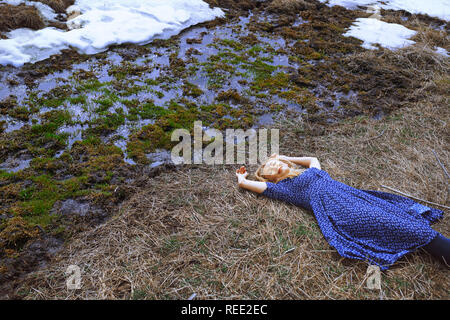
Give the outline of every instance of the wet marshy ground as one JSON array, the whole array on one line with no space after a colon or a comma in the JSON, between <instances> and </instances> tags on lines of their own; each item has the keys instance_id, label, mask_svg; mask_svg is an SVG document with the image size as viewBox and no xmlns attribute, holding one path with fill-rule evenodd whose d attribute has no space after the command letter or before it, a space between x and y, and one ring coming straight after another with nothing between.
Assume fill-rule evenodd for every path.
<instances>
[{"instance_id":1,"label":"wet marshy ground","mask_svg":"<svg viewBox=\"0 0 450 320\"><path fill-rule=\"evenodd\" d=\"M70 52L22 68L0 67L0 228L0 256L6 262L0 265L3 279L10 279L42 263L50 252L54 252L63 239L105 220L116 206L133 191L133 185L166 168L167 152L174 145L170 138L171 132L179 127L192 130L194 121L201 120L205 128L212 127L221 130L232 128L248 129L270 124L280 118L301 119L325 125L356 115L379 117L415 97L408 94L421 81L394 64L386 69L376 60L369 64L364 59L352 56L364 51L359 40L341 36L356 17L367 16L363 11L350 11L340 7L331 8L318 4L294 14L267 12L263 2L245 7L243 2L241 9L231 6L227 18L193 27L170 39L157 40L146 46L122 45L91 57Z\"/></svg>"},{"instance_id":2,"label":"wet marshy ground","mask_svg":"<svg viewBox=\"0 0 450 320\"><path fill-rule=\"evenodd\" d=\"M137 134L146 130L159 130L158 122L176 115L173 127L189 127L192 112L207 125L221 129L231 127L247 128L270 123L279 114L285 112L301 114L308 112L329 114L331 119L334 114L339 114L342 107L352 103L357 104L357 95L351 90L344 88L344 92L330 90L324 85L310 86L307 79L292 79L299 68L312 68L322 61L323 54L313 51L306 56L295 55L287 49L297 46L299 41L259 30L255 25L271 25L277 18L269 16L256 16L251 13L215 27L195 27L170 40L162 40L144 47L118 47L70 66L70 70L65 70L49 73L30 84L20 69L4 68L1 75L0 100L2 104L0 123L4 134L20 134L30 128L35 131L49 123L52 127L51 132L61 145L58 150L52 149L49 155L58 158L66 151L70 151L73 143L94 136L106 143L111 142L121 150L127 163L136 164L135 160L144 160L143 153L154 151L152 147L139 147ZM296 15L291 22L294 30L309 22ZM7 171L14 172L19 168L10 161L0 164ZM155 140L153 144L163 148L165 142ZM310 40L304 39L305 46ZM167 138L164 134L159 140ZM305 86L297 85L302 81Z\"/></svg>"}]
</instances>

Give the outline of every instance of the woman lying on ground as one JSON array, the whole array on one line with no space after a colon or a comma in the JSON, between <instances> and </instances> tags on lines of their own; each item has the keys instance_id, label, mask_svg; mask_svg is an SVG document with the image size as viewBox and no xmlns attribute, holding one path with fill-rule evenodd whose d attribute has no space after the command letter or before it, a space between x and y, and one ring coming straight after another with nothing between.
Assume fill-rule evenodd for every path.
<instances>
[{"instance_id":1,"label":"woman lying on ground","mask_svg":"<svg viewBox=\"0 0 450 320\"><path fill-rule=\"evenodd\" d=\"M450 266L450 240L431 228L430 224L442 218L443 212L417 203L408 198L384 192L357 189L334 180L322 169L318 160L312 157L289 157L273 154L264 164L259 167L255 175L259 181L246 180L248 174L244 166L236 171L239 187L296 205L312 211L326 240L342 257L364 260L379 266L381 270L385 270L402 256L421 247L446 265ZM296 165L307 167L309 169L299 169Z\"/></svg>"}]
</instances>

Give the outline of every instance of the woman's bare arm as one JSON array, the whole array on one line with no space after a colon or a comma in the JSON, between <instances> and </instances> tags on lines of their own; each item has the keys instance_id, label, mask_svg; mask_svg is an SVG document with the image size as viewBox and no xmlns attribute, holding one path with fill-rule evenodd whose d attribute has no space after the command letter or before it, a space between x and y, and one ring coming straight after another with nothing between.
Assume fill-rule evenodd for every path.
<instances>
[{"instance_id":1,"label":"woman's bare arm","mask_svg":"<svg viewBox=\"0 0 450 320\"><path fill-rule=\"evenodd\" d=\"M321 167L320 163L318 159L314 157L290 157L284 156L284 158L296 164L297 164L310 168L314 168L321 169Z\"/></svg>"},{"instance_id":2,"label":"woman's bare arm","mask_svg":"<svg viewBox=\"0 0 450 320\"><path fill-rule=\"evenodd\" d=\"M248 180L245 178L248 176L248 172L246 172L245 167L242 167L236 171L236 175L238 179L238 183L239 187L246 189L253 192L259 193L263 193L267 188L267 184L264 182Z\"/></svg>"},{"instance_id":3,"label":"woman's bare arm","mask_svg":"<svg viewBox=\"0 0 450 320\"><path fill-rule=\"evenodd\" d=\"M248 180L244 178L240 181L238 181L239 188L240 187L256 193L263 193L267 188L267 184L264 182L258 181Z\"/></svg>"}]
</instances>

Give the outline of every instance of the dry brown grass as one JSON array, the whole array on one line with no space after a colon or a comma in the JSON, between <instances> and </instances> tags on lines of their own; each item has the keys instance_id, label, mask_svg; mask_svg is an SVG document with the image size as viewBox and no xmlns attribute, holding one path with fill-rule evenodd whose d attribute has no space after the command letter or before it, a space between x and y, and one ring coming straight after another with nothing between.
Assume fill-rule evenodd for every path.
<instances>
[{"instance_id":1,"label":"dry brown grass","mask_svg":"<svg viewBox=\"0 0 450 320\"><path fill-rule=\"evenodd\" d=\"M194 293L201 299L449 299L450 277L445 268L422 251L407 255L382 275L382 292L366 289L366 262L341 258L325 241L312 214L297 207L274 201L238 189L235 182L234 166L187 166L149 180L147 185L136 189L136 195L121 207L111 221L91 231L82 234L68 244L49 268L32 274L22 288L28 292L27 298L65 298L121 299L135 298L158 299L185 299ZM450 80L447 76L434 79L423 92L425 96L419 104L399 111L380 121L364 117L351 119L331 126L318 128L314 125L286 119L280 123L282 153L290 155L317 155L323 164L323 168L338 180L358 188L379 189L382 183L427 200L448 205L448 193L444 173L435 160L432 150L436 150L442 162L448 166L450 158L448 122L450 118L447 93L450 86ZM82 290L72 291L66 289L64 272L71 263L82 268ZM434 228L450 237L449 218L447 214Z\"/></svg>"},{"instance_id":2,"label":"dry brown grass","mask_svg":"<svg viewBox=\"0 0 450 320\"><path fill-rule=\"evenodd\" d=\"M448 36L449 24L444 21L424 15L413 15L407 20L402 19L403 15L401 11L385 11L382 15L382 20L389 23L395 23L403 25L408 28L416 31L418 33L410 39L418 43L419 43L421 47L429 48L431 49L436 46L444 48L448 51L450 50L450 39Z\"/></svg>"},{"instance_id":3,"label":"dry brown grass","mask_svg":"<svg viewBox=\"0 0 450 320\"><path fill-rule=\"evenodd\" d=\"M267 10L270 12L282 13L287 14L297 14L299 11L313 8L316 5L304 0L272 0L272 2L268 5Z\"/></svg>"},{"instance_id":4,"label":"dry brown grass","mask_svg":"<svg viewBox=\"0 0 450 320\"><path fill-rule=\"evenodd\" d=\"M21 5L15 6L7 4L0 4L0 30L5 32L20 28L29 28L35 30L43 29L46 25L38 10L32 6ZM74 3L74 0L34 0L32 1L44 3L49 6L58 13L65 13L66 8ZM63 23L53 22L49 25L64 29L65 27ZM1 33L0 34L0 39L2 38Z\"/></svg>"},{"instance_id":5,"label":"dry brown grass","mask_svg":"<svg viewBox=\"0 0 450 320\"><path fill-rule=\"evenodd\" d=\"M45 25L37 9L36 8L23 5L15 6L4 4L0 4L0 31L8 31L13 30L19 28L28 28L36 30L44 27Z\"/></svg>"},{"instance_id":6,"label":"dry brown grass","mask_svg":"<svg viewBox=\"0 0 450 320\"><path fill-rule=\"evenodd\" d=\"M31 1L40 2L47 5L57 12L58 13L65 13L66 8L74 4L75 1L73 0L33 0Z\"/></svg>"}]
</instances>

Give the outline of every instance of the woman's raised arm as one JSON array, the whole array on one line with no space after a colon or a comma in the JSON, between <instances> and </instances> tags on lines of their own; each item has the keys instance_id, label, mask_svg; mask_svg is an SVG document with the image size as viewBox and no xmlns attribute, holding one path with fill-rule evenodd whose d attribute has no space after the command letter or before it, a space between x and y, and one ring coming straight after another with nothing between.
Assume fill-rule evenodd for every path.
<instances>
[{"instance_id":1,"label":"woman's raised arm","mask_svg":"<svg viewBox=\"0 0 450 320\"><path fill-rule=\"evenodd\" d=\"M248 171L247 173L245 167L242 167L236 171L236 175L238 179L238 183L239 187L246 189L253 192L259 193L263 193L267 188L267 184L264 182L248 180L246 178L248 175Z\"/></svg>"},{"instance_id":2,"label":"woman's raised arm","mask_svg":"<svg viewBox=\"0 0 450 320\"><path fill-rule=\"evenodd\" d=\"M283 157L288 160L296 164L297 164L310 168L316 168L320 170L322 168L318 159L314 157L293 157L281 156L279 157Z\"/></svg>"}]
</instances>

